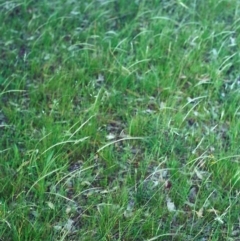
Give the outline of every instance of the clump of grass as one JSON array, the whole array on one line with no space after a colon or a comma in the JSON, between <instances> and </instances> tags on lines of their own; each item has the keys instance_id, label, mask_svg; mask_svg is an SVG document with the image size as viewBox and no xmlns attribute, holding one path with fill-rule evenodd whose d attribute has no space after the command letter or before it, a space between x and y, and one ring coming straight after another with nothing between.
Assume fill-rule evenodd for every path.
<instances>
[{"instance_id":1,"label":"clump of grass","mask_svg":"<svg viewBox=\"0 0 240 241\"><path fill-rule=\"evenodd\" d=\"M182 240L235 240L239 235L239 190L240 186L239 155L239 104L238 41L239 1L210 1L202 3L195 1L162 1L160 5L158 1L86 1L79 3L72 1L59 1L43 2L17 0L0 4L0 21L5 24L1 27L0 92L0 237L5 240Z\"/></svg>"}]
</instances>

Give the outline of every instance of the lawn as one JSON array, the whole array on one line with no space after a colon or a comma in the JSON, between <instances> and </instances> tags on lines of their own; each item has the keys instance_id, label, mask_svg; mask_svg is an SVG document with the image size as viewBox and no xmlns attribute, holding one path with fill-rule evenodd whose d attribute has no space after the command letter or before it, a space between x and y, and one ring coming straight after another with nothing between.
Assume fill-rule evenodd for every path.
<instances>
[{"instance_id":1,"label":"lawn","mask_svg":"<svg viewBox=\"0 0 240 241\"><path fill-rule=\"evenodd\" d=\"M56 241L90 241L94 240L109 241L149 241L158 240L235 241L240 240L240 211L240 74L239 70L240 58L240 2L236 0L207 1L187 0L137 0L133 1L121 0L57 0L45 1L16 0L12 1L0 1L0 99L0 241Z\"/></svg>"}]
</instances>

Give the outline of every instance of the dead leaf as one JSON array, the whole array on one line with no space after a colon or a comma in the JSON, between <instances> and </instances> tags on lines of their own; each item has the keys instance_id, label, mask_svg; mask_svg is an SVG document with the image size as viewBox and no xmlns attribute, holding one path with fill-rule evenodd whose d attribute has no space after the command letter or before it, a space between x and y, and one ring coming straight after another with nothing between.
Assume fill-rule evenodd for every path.
<instances>
[{"instance_id":1,"label":"dead leaf","mask_svg":"<svg viewBox=\"0 0 240 241\"><path fill-rule=\"evenodd\" d=\"M64 229L70 232L73 227L74 221L72 219L68 219L66 224L64 225Z\"/></svg>"},{"instance_id":2,"label":"dead leaf","mask_svg":"<svg viewBox=\"0 0 240 241\"><path fill-rule=\"evenodd\" d=\"M210 208L212 209L207 209L207 212L211 213L215 213L216 215L220 212L219 211L214 209L215 208Z\"/></svg>"},{"instance_id":3,"label":"dead leaf","mask_svg":"<svg viewBox=\"0 0 240 241\"><path fill-rule=\"evenodd\" d=\"M175 212L176 210L175 204L173 203L169 197L168 196L166 200L167 202L167 207L169 212Z\"/></svg>"},{"instance_id":4,"label":"dead leaf","mask_svg":"<svg viewBox=\"0 0 240 241\"><path fill-rule=\"evenodd\" d=\"M112 140L116 138L116 135L115 135L111 133L107 135L106 138L108 140Z\"/></svg>"},{"instance_id":5,"label":"dead leaf","mask_svg":"<svg viewBox=\"0 0 240 241\"><path fill-rule=\"evenodd\" d=\"M50 209L54 210L55 208L54 204L51 202L47 202L47 206L48 205Z\"/></svg>"},{"instance_id":6,"label":"dead leaf","mask_svg":"<svg viewBox=\"0 0 240 241\"><path fill-rule=\"evenodd\" d=\"M202 218L203 216L203 208L200 208L199 211L195 211L195 213L196 213L198 218Z\"/></svg>"},{"instance_id":7,"label":"dead leaf","mask_svg":"<svg viewBox=\"0 0 240 241\"><path fill-rule=\"evenodd\" d=\"M196 186L194 186L190 189L188 197L190 202L193 203L195 203L198 191L198 187Z\"/></svg>"},{"instance_id":8,"label":"dead leaf","mask_svg":"<svg viewBox=\"0 0 240 241\"><path fill-rule=\"evenodd\" d=\"M124 212L124 217L128 218L133 216L134 212L133 213L134 209L134 206L135 204L133 200L130 200L125 211Z\"/></svg>"},{"instance_id":9,"label":"dead leaf","mask_svg":"<svg viewBox=\"0 0 240 241\"><path fill-rule=\"evenodd\" d=\"M202 172L201 172L196 168L195 167L194 171L199 179L202 180L203 178Z\"/></svg>"},{"instance_id":10,"label":"dead leaf","mask_svg":"<svg viewBox=\"0 0 240 241\"><path fill-rule=\"evenodd\" d=\"M167 190L171 189L172 185L172 183L168 180L166 181L165 182L165 187Z\"/></svg>"}]
</instances>

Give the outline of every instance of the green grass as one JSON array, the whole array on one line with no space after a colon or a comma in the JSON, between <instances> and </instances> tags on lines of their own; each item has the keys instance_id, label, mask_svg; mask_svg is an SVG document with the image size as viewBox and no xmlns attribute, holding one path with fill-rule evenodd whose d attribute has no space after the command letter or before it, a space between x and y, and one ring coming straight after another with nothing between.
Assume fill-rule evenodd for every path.
<instances>
[{"instance_id":1,"label":"green grass","mask_svg":"<svg viewBox=\"0 0 240 241\"><path fill-rule=\"evenodd\" d=\"M239 235L240 144L240 107L239 60L240 30L239 26L240 4L238 0L180 1L124 1L91 0L83 1L32 1L16 0L0 3L0 34L0 229L0 240L132 240L136 241L145 240L236 240Z\"/></svg>"}]
</instances>

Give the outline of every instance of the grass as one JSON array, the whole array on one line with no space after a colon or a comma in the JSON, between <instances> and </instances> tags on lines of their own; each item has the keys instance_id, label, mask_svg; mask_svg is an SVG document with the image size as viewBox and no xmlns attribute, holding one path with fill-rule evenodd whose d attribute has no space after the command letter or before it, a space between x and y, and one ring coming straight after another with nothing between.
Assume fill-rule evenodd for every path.
<instances>
[{"instance_id":1,"label":"grass","mask_svg":"<svg viewBox=\"0 0 240 241\"><path fill-rule=\"evenodd\" d=\"M240 133L239 110L240 96L239 71L239 0L207 1L107 1L32 1L17 0L0 3L0 36L0 137L0 240L184 240L239 240L239 196L240 184L239 151Z\"/></svg>"}]
</instances>

